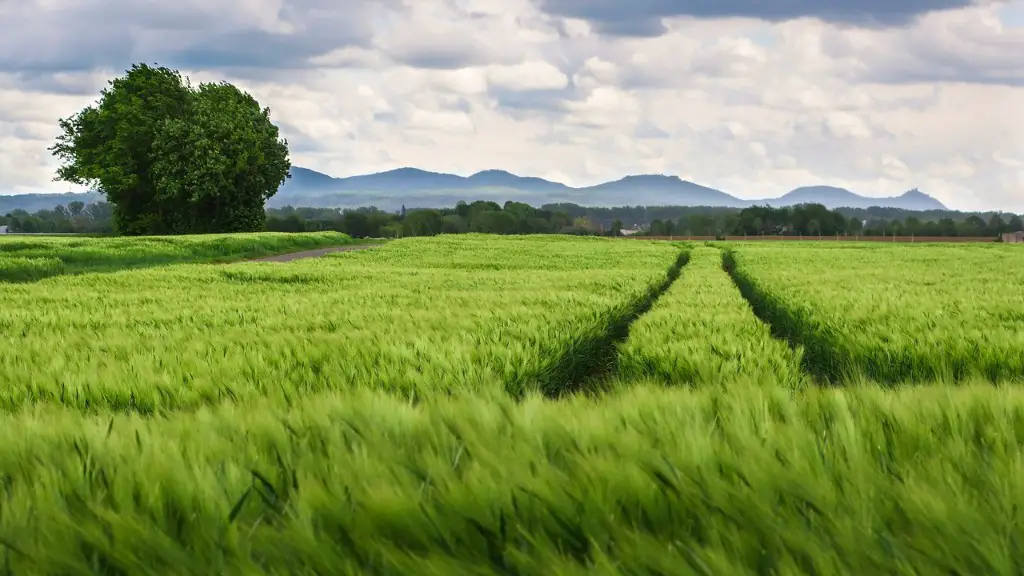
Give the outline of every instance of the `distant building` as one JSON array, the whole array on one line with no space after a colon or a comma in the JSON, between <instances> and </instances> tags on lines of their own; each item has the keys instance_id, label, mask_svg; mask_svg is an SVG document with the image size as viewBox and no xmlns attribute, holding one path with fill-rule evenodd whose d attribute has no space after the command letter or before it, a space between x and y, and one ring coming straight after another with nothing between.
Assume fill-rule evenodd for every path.
<instances>
[{"instance_id":1,"label":"distant building","mask_svg":"<svg viewBox=\"0 0 1024 576\"><path fill-rule=\"evenodd\" d=\"M8 226L0 226L0 234L7 234L8 232Z\"/></svg>"},{"instance_id":2,"label":"distant building","mask_svg":"<svg viewBox=\"0 0 1024 576\"><path fill-rule=\"evenodd\" d=\"M1024 231L1017 231L1019 232L1006 233L1002 234L1002 242L1007 243L1024 243Z\"/></svg>"}]
</instances>

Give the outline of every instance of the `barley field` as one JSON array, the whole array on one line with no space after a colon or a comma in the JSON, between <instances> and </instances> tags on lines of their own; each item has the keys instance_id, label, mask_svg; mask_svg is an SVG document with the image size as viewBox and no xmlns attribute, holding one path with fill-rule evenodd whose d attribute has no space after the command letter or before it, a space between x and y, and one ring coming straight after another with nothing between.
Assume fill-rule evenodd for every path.
<instances>
[{"instance_id":1,"label":"barley field","mask_svg":"<svg viewBox=\"0 0 1024 576\"><path fill-rule=\"evenodd\" d=\"M758 245L753 243L680 243L564 237L459 235L397 240L377 248L281 263L209 263L225 257L211 238L179 239L179 262L157 255L158 265L138 266L136 239L79 239L8 259L54 259L82 266L73 272L0 277L0 568L10 574L1008 574L1024 571L1024 365L1019 358L1024 250L1009 246ZM94 256L74 261L74 249Z\"/></svg>"}]
</instances>

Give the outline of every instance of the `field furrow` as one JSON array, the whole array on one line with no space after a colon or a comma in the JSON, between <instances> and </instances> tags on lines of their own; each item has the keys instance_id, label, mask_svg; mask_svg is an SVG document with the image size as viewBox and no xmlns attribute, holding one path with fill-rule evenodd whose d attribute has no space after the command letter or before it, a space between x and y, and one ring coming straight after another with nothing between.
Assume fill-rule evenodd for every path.
<instances>
[{"instance_id":1,"label":"field furrow","mask_svg":"<svg viewBox=\"0 0 1024 576\"><path fill-rule=\"evenodd\" d=\"M388 391L412 399L461 391L510 393L516 397L531 389L555 394L609 345L616 329L663 284L680 251L676 246L652 243L618 243L602 239L470 237L402 240L377 249L286 263L240 264L224 267L189 265L48 279L34 284L13 284L0 287L0 407L9 411L28 404L51 402L86 410L126 410L146 413L265 398L291 403L311 393L362 388Z\"/></svg>"},{"instance_id":2,"label":"field furrow","mask_svg":"<svg viewBox=\"0 0 1024 576\"><path fill-rule=\"evenodd\" d=\"M915 382L954 381L982 378L992 382L1023 382L1024 374L1024 252L1012 246L885 246L772 247L747 244L732 249L735 280L760 316L778 332L805 348L805 364L821 378L834 382L869 380L890 384Z\"/></svg>"},{"instance_id":3,"label":"field furrow","mask_svg":"<svg viewBox=\"0 0 1024 576\"><path fill-rule=\"evenodd\" d=\"M629 337L620 348L617 365L617 378L626 381L649 379L663 384L700 386L709 385L727 385L740 381L752 381L770 385L800 387L806 379L800 367L800 352L790 349L785 342L774 339L768 328L754 314L723 268L722 251L716 248L701 246L690 250L689 260L680 277L650 311L631 326Z\"/></svg>"}]
</instances>

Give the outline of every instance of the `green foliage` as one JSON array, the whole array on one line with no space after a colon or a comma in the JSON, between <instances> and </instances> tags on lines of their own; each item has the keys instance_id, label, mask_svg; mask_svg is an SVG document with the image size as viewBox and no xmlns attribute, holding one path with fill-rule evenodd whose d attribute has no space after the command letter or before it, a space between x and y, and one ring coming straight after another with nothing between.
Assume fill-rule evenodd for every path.
<instances>
[{"instance_id":1,"label":"green foliage","mask_svg":"<svg viewBox=\"0 0 1024 576\"><path fill-rule=\"evenodd\" d=\"M404 235L409 236L431 236L439 234L443 231L443 217L440 212L433 210L417 210L408 212L403 222Z\"/></svg>"},{"instance_id":2,"label":"green foliage","mask_svg":"<svg viewBox=\"0 0 1024 576\"><path fill-rule=\"evenodd\" d=\"M609 230L617 219L629 228L642 227L651 235L676 236L766 235L779 234L813 236L855 235L874 236L901 234L920 236L969 236L994 237L1000 233L1024 229L1020 216L1003 213L969 213L946 210L915 211L884 207L827 209L821 205L810 204L777 208L754 206L745 209L701 206L648 206L590 207L564 203L544 205L543 209L566 214L570 219L583 217Z\"/></svg>"},{"instance_id":3,"label":"green foliage","mask_svg":"<svg viewBox=\"0 0 1024 576\"><path fill-rule=\"evenodd\" d=\"M60 122L62 133L51 150L65 163L58 169L59 180L98 187L114 207L114 219L119 232L130 235L206 232L260 231L264 222L263 204L286 179L290 166L286 142L278 138L278 129L270 121L268 113L249 95L228 84L200 84L195 90L174 70L137 64L103 90L99 102Z\"/></svg>"},{"instance_id":4,"label":"green foliage","mask_svg":"<svg viewBox=\"0 0 1024 576\"><path fill-rule=\"evenodd\" d=\"M30 215L22 211L15 211L7 217L0 217L0 225L7 224L10 233L113 234L113 206L105 201L86 204L80 201L72 201L67 206L57 205L52 209L40 210Z\"/></svg>"},{"instance_id":5,"label":"green foliage","mask_svg":"<svg viewBox=\"0 0 1024 576\"><path fill-rule=\"evenodd\" d=\"M342 210L326 208L288 207L268 210L267 229L271 231L298 231L335 230L357 237L388 237L429 236L440 234L458 234L471 232L493 234L539 234L566 233L596 235L600 231L596 229L582 229L571 226L571 220L562 212L537 209L522 203L507 202L503 207L488 201L477 201L472 203L459 202L454 208L436 209L411 209L397 214L383 211L372 207Z\"/></svg>"},{"instance_id":6,"label":"green foliage","mask_svg":"<svg viewBox=\"0 0 1024 576\"><path fill-rule=\"evenodd\" d=\"M815 236L817 235L828 236L856 234L858 226L844 216L839 211L831 210L820 204L807 204L790 207L774 208L768 206L755 206L743 209L738 215L735 228L729 233L739 235L778 235L782 234Z\"/></svg>"},{"instance_id":7,"label":"green foliage","mask_svg":"<svg viewBox=\"0 0 1024 576\"><path fill-rule=\"evenodd\" d=\"M525 204L509 202L503 207L491 202L473 202L477 206L486 205L489 210L509 211L516 221L512 229L514 234L561 233L619 236L627 226L645 225L651 215L681 214L677 220L655 218L659 223L648 234L687 236L753 235L778 232L784 228L789 235L801 234L788 220L756 217L750 221L751 227L746 229L740 224L739 209L699 207L641 207L601 208L562 204L536 209ZM266 226L269 231L288 232L337 231L361 238L385 236L384 227L394 223L388 230L391 236L437 235L437 218L441 219L440 234L456 234L469 232L471 219L480 216L481 209L470 214L470 204L462 203L454 208L408 210L404 216L370 207L351 209L296 207L266 209ZM936 216L929 212L839 209L834 211L844 217L850 212L863 213L870 219L866 227L859 216L850 216L837 230L846 235L881 236L896 233L924 236L992 236L1004 232L1023 229L1019 215L979 214L968 226L963 213L943 212L956 215L960 219L927 220ZM109 233L113 230L107 203L89 203L80 216L72 215L70 206L38 211L33 214L12 212L10 219L0 216L0 225L9 224L12 232L62 232ZM486 216L475 223L475 229L487 233L499 232L488 228ZM572 214L591 224L589 228L574 228ZM989 219L980 230L976 224L984 217ZM877 215L888 215L898 219L890 220ZM406 219L417 225L406 225Z\"/></svg>"},{"instance_id":8,"label":"green foliage","mask_svg":"<svg viewBox=\"0 0 1024 576\"><path fill-rule=\"evenodd\" d=\"M278 128L271 123L268 109L261 109L255 99L227 83L200 85L193 95L190 116L184 119L170 119L153 147L156 160L153 166L153 175L159 197L179 205L172 224L175 231L199 233L253 231L262 229L265 219L264 204L285 180L290 167L286 142L278 139Z\"/></svg>"}]
</instances>

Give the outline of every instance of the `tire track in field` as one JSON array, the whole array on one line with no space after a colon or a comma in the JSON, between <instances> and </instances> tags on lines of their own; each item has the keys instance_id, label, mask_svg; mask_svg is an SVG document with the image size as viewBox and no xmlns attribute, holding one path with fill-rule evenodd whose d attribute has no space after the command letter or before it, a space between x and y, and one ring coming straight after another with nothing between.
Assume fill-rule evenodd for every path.
<instances>
[{"instance_id":1,"label":"tire track in field","mask_svg":"<svg viewBox=\"0 0 1024 576\"><path fill-rule=\"evenodd\" d=\"M646 294L628 305L625 312L614 316L604 330L566 350L547 373L540 375L540 387L545 396L553 399L577 392L591 393L600 391L608 375L613 373L617 362L619 345L628 338L631 325L650 310L680 276L682 269L689 261L689 249L683 249L667 271L665 280L651 287Z\"/></svg>"},{"instance_id":2,"label":"tire track in field","mask_svg":"<svg viewBox=\"0 0 1024 576\"><path fill-rule=\"evenodd\" d=\"M825 335L815 330L789 308L761 288L737 266L732 248L723 248L723 268L732 280L757 317L769 327L773 336L788 343L794 349L802 347L801 369L806 373L818 384L835 385L842 381L837 367L841 364L838 355L838 346Z\"/></svg>"},{"instance_id":3,"label":"tire track in field","mask_svg":"<svg viewBox=\"0 0 1024 576\"><path fill-rule=\"evenodd\" d=\"M601 385L600 389L609 391L641 384L698 388L752 384L797 389L809 384L807 374L800 365L800 353L772 334L769 326L757 316L723 267L724 251L718 246L694 247L679 282L673 284L652 310L641 318L632 328L630 337L618 347L615 370Z\"/></svg>"}]
</instances>

